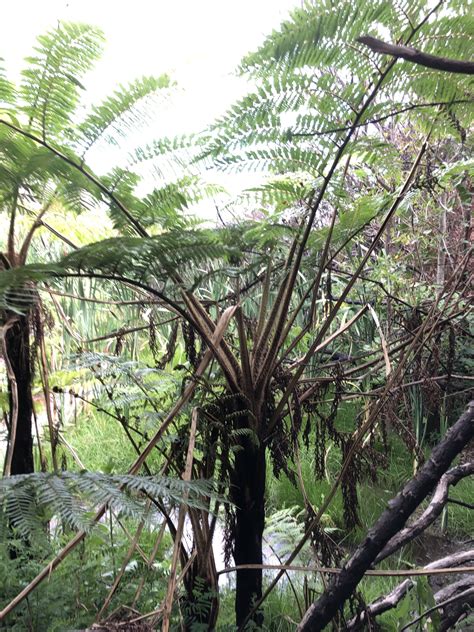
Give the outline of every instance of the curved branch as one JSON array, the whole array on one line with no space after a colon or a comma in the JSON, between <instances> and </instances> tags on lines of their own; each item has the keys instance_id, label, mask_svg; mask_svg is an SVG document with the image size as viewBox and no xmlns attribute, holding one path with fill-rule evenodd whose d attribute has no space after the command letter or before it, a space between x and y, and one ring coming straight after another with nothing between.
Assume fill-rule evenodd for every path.
<instances>
[{"instance_id":1,"label":"curved branch","mask_svg":"<svg viewBox=\"0 0 474 632\"><path fill-rule=\"evenodd\" d=\"M345 629L349 632L355 632L356 630L363 629L367 621L367 616L371 619L382 614L387 611L396 607L399 603L413 587L414 583L412 579L408 579L397 585L387 596L382 596L366 607L366 609L350 620L347 624ZM425 567L425 570L444 569L457 566L474 560L474 550L469 550L436 560ZM438 603L453 595L453 591L466 588L466 580L462 580L461 585L457 582L438 592L434 595L435 602ZM457 613L455 620L456 622L463 612ZM470 586L473 580L469 577L467 585ZM451 617L445 617L447 621ZM444 618L442 623L444 626ZM442 592L445 590L449 592Z\"/></svg>"},{"instance_id":2,"label":"curved branch","mask_svg":"<svg viewBox=\"0 0 474 632\"><path fill-rule=\"evenodd\" d=\"M444 608L448 605L469 598L469 602L471 602L474 595L474 586L450 598L445 601L438 603L436 605L422 613L421 615L411 621L400 630L400 632L410 629L410 628L433 612L439 609Z\"/></svg>"},{"instance_id":3,"label":"curved branch","mask_svg":"<svg viewBox=\"0 0 474 632\"><path fill-rule=\"evenodd\" d=\"M137 232L137 234L143 237L148 237L149 235L141 225L119 199L94 175L84 167L50 144L46 141L4 119L0 119L0 124L5 126L17 133L44 147L66 163L80 172L117 206Z\"/></svg>"},{"instance_id":4,"label":"curved branch","mask_svg":"<svg viewBox=\"0 0 474 632\"><path fill-rule=\"evenodd\" d=\"M397 533L387 544L377 557L374 563L378 563L398 550L403 546L414 539L419 535L440 515L448 500L449 487L458 483L461 479L474 474L474 461L454 467L442 476L437 486L430 503L423 513L413 524L406 527Z\"/></svg>"},{"instance_id":5,"label":"curved branch","mask_svg":"<svg viewBox=\"0 0 474 632\"><path fill-rule=\"evenodd\" d=\"M366 607L362 612L347 623L345 629L347 631L354 631L362 628L366 624L368 617L370 622L375 617L380 615L387 611L396 607L399 603L413 587L413 582L411 579L407 579L395 587L389 594L381 597Z\"/></svg>"},{"instance_id":6,"label":"curved branch","mask_svg":"<svg viewBox=\"0 0 474 632\"><path fill-rule=\"evenodd\" d=\"M451 59L428 54L407 46L386 43L379 39L369 36L363 36L356 39L358 42L367 46L374 52L381 54L389 55L393 57L400 58L415 64L446 72L465 74L474 74L474 62Z\"/></svg>"},{"instance_id":7,"label":"curved branch","mask_svg":"<svg viewBox=\"0 0 474 632\"><path fill-rule=\"evenodd\" d=\"M389 502L388 507L381 516L339 574L319 599L310 606L298 628L300 632L318 631L323 629L333 618L357 587L366 572L374 563L378 555L403 526L418 506L433 489L454 459L474 436L474 401L471 401L465 412L448 432L444 438L434 449L430 457L415 477L407 483L399 494Z\"/></svg>"}]
</instances>

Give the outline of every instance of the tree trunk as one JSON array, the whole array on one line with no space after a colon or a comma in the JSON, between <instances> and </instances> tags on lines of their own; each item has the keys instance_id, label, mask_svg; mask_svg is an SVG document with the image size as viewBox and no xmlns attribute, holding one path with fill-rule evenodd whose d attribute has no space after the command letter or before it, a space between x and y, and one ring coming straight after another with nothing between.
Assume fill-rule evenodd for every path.
<instances>
[{"instance_id":1,"label":"tree trunk","mask_svg":"<svg viewBox=\"0 0 474 632\"><path fill-rule=\"evenodd\" d=\"M16 434L12 458L11 474L26 474L34 471L32 427L33 404L32 399L32 375L30 353L29 323L28 316L19 316L16 321L7 331L5 337L6 350L10 364L16 380L18 396L18 412ZM12 418L13 402L11 383L9 385L10 423Z\"/></svg>"},{"instance_id":2,"label":"tree trunk","mask_svg":"<svg viewBox=\"0 0 474 632\"><path fill-rule=\"evenodd\" d=\"M246 436L241 439L241 448L236 452L231 494L231 500L236 506L236 514L234 538L234 559L237 566L247 564L262 564L262 544L265 516L265 479L266 471L265 448L263 444L256 446L254 438ZM236 578L236 596L235 600L236 622L238 626L242 624L252 609L253 605L262 595L262 569L256 570L238 570ZM251 618L257 625L261 625L263 618L259 612Z\"/></svg>"}]
</instances>

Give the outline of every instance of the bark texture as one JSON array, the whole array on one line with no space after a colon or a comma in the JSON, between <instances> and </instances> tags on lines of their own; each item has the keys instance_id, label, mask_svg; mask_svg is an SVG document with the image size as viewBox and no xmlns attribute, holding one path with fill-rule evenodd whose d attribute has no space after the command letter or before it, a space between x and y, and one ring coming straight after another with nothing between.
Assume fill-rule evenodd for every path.
<instances>
[{"instance_id":1,"label":"bark texture","mask_svg":"<svg viewBox=\"0 0 474 632\"><path fill-rule=\"evenodd\" d=\"M28 316L19 316L16 321L7 331L5 335L5 343L9 361L16 380L18 397L18 412L16 434L12 458L11 475L32 473L34 471L32 425L33 404L32 395L32 371L30 353L30 334ZM11 384L9 384L10 416L11 420L14 403L12 395Z\"/></svg>"},{"instance_id":2,"label":"bark texture","mask_svg":"<svg viewBox=\"0 0 474 632\"><path fill-rule=\"evenodd\" d=\"M253 564L262 564L262 547L265 513L265 481L266 471L265 448L262 444L256 445L252 437L245 436L241 442L241 449L236 452L235 461L232 494L232 501L236 506L234 541L234 559L236 565ZM236 620L237 626L242 625L250 612L254 603L262 597L262 569L237 570L235 604ZM263 623L261 613L256 613L253 617L253 621L258 625Z\"/></svg>"},{"instance_id":3,"label":"bark texture","mask_svg":"<svg viewBox=\"0 0 474 632\"><path fill-rule=\"evenodd\" d=\"M310 606L298 627L299 632L319 631L323 629L343 607L346 600L351 596L366 572L374 563L378 555L392 538L403 528L410 515L434 488L453 460L474 436L474 401L472 401L465 412L447 433L443 440L434 449L430 457L415 477L408 482L397 496L389 502L388 507L384 512L353 555L320 598Z\"/></svg>"},{"instance_id":4,"label":"bark texture","mask_svg":"<svg viewBox=\"0 0 474 632\"><path fill-rule=\"evenodd\" d=\"M462 479L473 474L474 474L474 462L459 465L446 472L441 478L437 486L429 505L419 518L412 524L399 531L387 544L377 557L374 563L378 563L404 546L425 531L435 520L440 515L448 500L449 487L455 485Z\"/></svg>"},{"instance_id":5,"label":"bark texture","mask_svg":"<svg viewBox=\"0 0 474 632\"><path fill-rule=\"evenodd\" d=\"M474 62L445 58L424 53L414 48L401 45L395 45L384 42L382 40L369 36L362 36L357 39L357 41L368 46L372 51L382 54L386 54L394 57L401 58L413 63L427 67L447 72L463 74L474 74Z\"/></svg>"}]
</instances>

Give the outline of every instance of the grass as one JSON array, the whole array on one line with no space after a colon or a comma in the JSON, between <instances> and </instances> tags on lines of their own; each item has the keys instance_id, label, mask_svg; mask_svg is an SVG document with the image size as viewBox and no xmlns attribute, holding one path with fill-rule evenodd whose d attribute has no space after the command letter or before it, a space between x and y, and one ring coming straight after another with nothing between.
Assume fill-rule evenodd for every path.
<instances>
[{"instance_id":1,"label":"grass","mask_svg":"<svg viewBox=\"0 0 474 632\"><path fill-rule=\"evenodd\" d=\"M322 522L327 526L345 530L347 543L356 543L370 526L375 522L385 508L387 503L413 475L413 456L399 437L392 432L389 442L389 451L386 458L388 467L379 470L378 476L375 482L367 478L360 483L358 488L360 527L348 532L344 524L342 496L338 490ZM302 477L306 494L314 507L319 507L330 490L340 470L341 462L337 449L329 447L326 478L317 481L314 472L314 456L310 450L302 449L300 456ZM284 473L279 479L275 478L269 461L267 470L269 473L267 481L267 504L269 511L293 507L304 509L304 499L301 490L294 486ZM445 520L446 532L451 537L469 536L474 531L474 517L469 508L449 503L446 510L447 517ZM467 477L450 490L450 497L469 504L474 496L474 481ZM349 419L354 417L350 412L350 407L346 407L342 415L337 421L340 428L349 426ZM440 529L439 518L431 529ZM428 447L425 456L430 456ZM426 506L427 501L422 506Z\"/></svg>"},{"instance_id":2,"label":"grass","mask_svg":"<svg viewBox=\"0 0 474 632\"><path fill-rule=\"evenodd\" d=\"M413 475L413 456L399 437L392 432L390 437L387 467L380 472L376 481L363 480L358 487L360 526L348 532L344 525L342 499L341 492L337 493L323 519L323 525L337 529L332 535L349 551L357 545L385 508L388 502ZM423 536L383 562L379 568L393 569L417 566L425 562L423 555L431 560L447 554L446 550L436 547L432 543L442 541L456 548L456 540L470 538L474 529L474 514L467 508L449 502L445 510L446 518L439 517ZM432 606L432 592L426 577L416 578L415 587L396 609L391 610L378 619L383 631L399 631L401 623L408 623L419 613ZM319 507L330 489L342 465L335 449L329 449L327 478L317 481L314 474L314 457L310 450L303 450L300 456L302 477L307 495L315 508ZM273 475L268 462L268 513L283 507L304 509L304 496L283 473L278 480ZM265 605L269 621L280 618L279 629L285 630L284 613L296 612L294 597L284 585ZM387 593L401 582L403 578L368 577L361 582L359 590L367 604ZM466 503L471 503L474 496L474 480L467 477L450 490L450 497ZM349 428L353 417L347 407L338 421L339 427ZM419 512L428 504L428 500L421 505ZM425 447L425 456L429 457L429 448ZM301 579L297 583L301 588ZM342 539L337 534L344 535Z\"/></svg>"},{"instance_id":3,"label":"grass","mask_svg":"<svg viewBox=\"0 0 474 632\"><path fill-rule=\"evenodd\" d=\"M72 555L53 575L53 582L42 587L34 598L38 602L31 608L39 618L34 629L57 630L89 623L102 603L112 579L104 572L120 564L130 543L118 528L113 546L104 531L106 524L100 524L98 532L88 537L83 549ZM363 480L358 487L361 526L349 531L345 528L341 492L337 493L323 518L323 525L349 553L383 511L388 501L413 474L413 457L401 440L392 431L386 468L380 471L377 481ZM79 415L77 423L66 428L65 435L87 469L94 471L126 472L136 454L118 421L102 413L90 410ZM305 509L302 491L294 486L285 475L275 478L269 461L267 484L267 511L269 526L267 534L271 536L272 520L286 508L295 519L279 519L274 530L275 541L285 544L286 550L278 549L284 559L301 536L298 511ZM284 579L264 603L265 623L263 631L286 632L294 629L299 616L297 601L288 581ZM329 492L341 466L339 451L330 446L327 459L327 476L317 481L314 474L314 455L311 450L302 449L300 454L302 478L307 495L315 508L319 507ZM398 608L379 617L383 630L397 630L401 620L410 621L416 611L427 609L430 598L429 587L419 580L413 594ZM449 541L469 536L474 528L472 512L462 506L449 504L446 510L445 536ZM147 580L147 590L144 596L143 611L150 610L161 600L166 582L166 552L171 544L168 537L161 559ZM401 580L397 578L367 577L360 585L360 591L367 604L387 593ZM222 589L218 629L224 632L234 630L234 592L232 588ZM381 568L400 568L421 563L419 545L414 543L382 563ZM142 568L130 569L113 603L130 602ZM31 559L14 569L8 564L11 587L20 585L34 573ZM304 589L304 574L293 572L291 578L304 611L316 594ZM450 497L469 503L474 496L474 481L465 479L450 491ZM340 429L353 430L358 410L354 405L342 407L336 423ZM145 551L151 550L154 536L146 529L142 532L141 543ZM68 586L55 615L51 601L64 584ZM21 629L30 616L25 606L12 630ZM306 575L307 585L319 591L321 587L316 577ZM440 535L441 522L439 518L429 531ZM7 572L7 559L0 560L0 575ZM77 610L78 599L88 611ZM161 457L157 454L154 472ZM134 525L130 522L129 531L134 533ZM73 574L74 582L68 579Z\"/></svg>"}]
</instances>

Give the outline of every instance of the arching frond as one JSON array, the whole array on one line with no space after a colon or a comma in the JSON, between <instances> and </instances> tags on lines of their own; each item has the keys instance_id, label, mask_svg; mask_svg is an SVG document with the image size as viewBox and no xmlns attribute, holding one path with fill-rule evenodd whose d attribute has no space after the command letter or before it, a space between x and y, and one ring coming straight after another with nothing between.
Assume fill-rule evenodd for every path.
<instances>
[{"instance_id":1,"label":"arching frond","mask_svg":"<svg viewBox=\"0 0 474 632\"><path fill-rule=\"evenodd\" d=\"M1 478L0 483L0 508L9 524L22 536L29 536L32 532L43 530L45 521L54 517L62 522L64 527L89 531L95 524L92 518L94 509L106 503L116 513L133 517L144 517L146 501L147 496L162 501L180 504L184 502L191 507L202 507L205 503L205 499L216 495L217 490L214 483L205 480L189 481L161 476L108 475L98 472L83 471L79 473L63 472L61 474L39 473Z\"/></svg>"},{"instance_id":2,"label":"arching frond","mask_svg":"<svg viewBox=\"0 0 474 632\"><path fill-rule=\"evenodd\" d=\"M80 81L98 57L102 48L103 33L98 29L89 25L73 23L60 23L55 30L39 37L34 56L27 58L29 65L22 73L21 96L23 100L22 110L27 114L30 127L39 132L43 138L55 137L72 123L72 117L79 99L80 92L85 88Z\"/></svg>"},{"instance_id":3,"label":"arching frond","mask_svg":"<svg viewBox=\"0 0 474 632\"><path fill-rule=\"evenodd\" d=\"M78 145L83 147L82 156L96 143L101 140L114 144L130 130L134 130L150 118L149 106L157 93L171 86L172 82L168 75L162 75L158 77L142 77L125 86L119 86L115 92L98 106L93 106L92 111L78 127L76 134Z\"/></svg>"},{"instance_id":4,"label":"arching frond","mask_svg":"<svg viewBox=\"0 0 474 632\"><path fill-rule=\"evenodd\" d=\"M381 34L393 41L406 41L416 46L418 42L429 43L428 52L461 58L467 54L466 43L473 39L473 24L465 6L455 0L451 0L426 21L433 5L424 0L413 2L386 2L379 0L362 5L346 0L335 5L331 0L317 0L293 11L289 19L270 35L259 49L243 58L240 71L253 76L256 87L228 111L217 123L202 155L221 168L241 171L258 169L280 173L306 171L314 176L321 173L356 120L359 135L370 132L370 122L389 119L401 110L425 132L433 127L433 133L448 134L458 133L449 117L461 126L468 126L472 111L473 94L468 75L460 77L426 69L407 62L398 62L384 75L391 62L369 54L356 40L362 34ZM366 103L367 97L379 80L380 84L375 98ZM354 146L350 142L345 149L349 153Z\"/></svg>"},{"instance_id":5,"label":"arching frond","mask_svg":"<svg viewBox=\"0 0 474 632\"><path fill-rule=\"evenodd\" d=\"M15 92L14 85L7 79L3 65L4 60L0 57L0 113L5 108L12 105L15 99Z\"/></svg>"}]
</instances>

